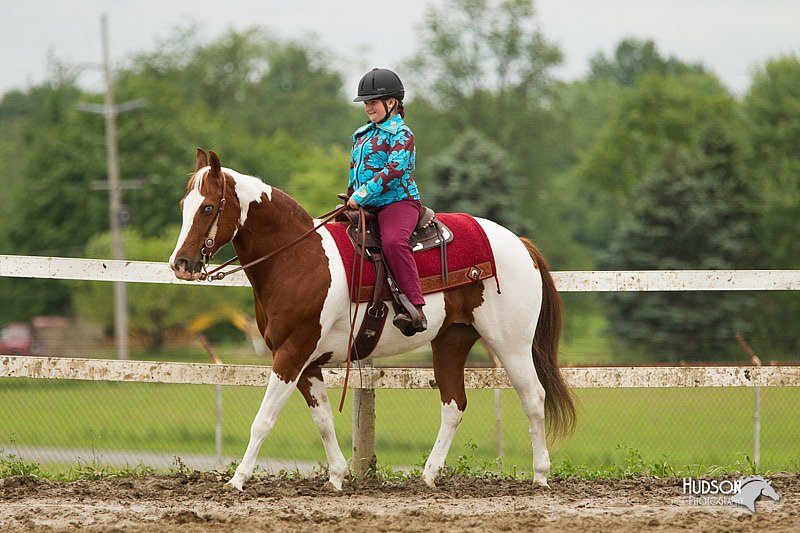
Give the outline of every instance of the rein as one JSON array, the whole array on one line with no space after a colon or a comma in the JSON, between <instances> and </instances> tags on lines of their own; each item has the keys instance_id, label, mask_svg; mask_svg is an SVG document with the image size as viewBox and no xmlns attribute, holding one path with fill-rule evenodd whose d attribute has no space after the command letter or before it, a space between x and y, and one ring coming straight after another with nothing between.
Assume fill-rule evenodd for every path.
<instances>
[{"instance_id":1,"label":"rein","mask_svg":"<svg viewBox=\"0 0 800 533\"><path fill-rule=\"evenodd\" d=\"M229 275L254 266L272 257L296 244L315 232L326 223L347 209L347 204L321 215L321 222L309 230L290 242L257 259L226 272L221 272L221 270L237 260L238 256L234 257L208 272L204 272L201 277L202 280L215 281L221 280ZM224 199L222 200L218 216L212 226L215 235L216 231L216 225L219 215L224 207ZM213 246L213 238L209 229L209 238L206 239L206 244L210 239ZM204 252L204 267L206 254Z\"/></svg>"},{"instance_id":2,"label":"rein","mask_svg":"<svg viewBox=\"0 0 800 533\"><path fill-rule=\"evenodd\" d=\"M347 363L342 395L339 407L339 412L342 412L348 386L352 355L352 350L354 346L354 337L355 325L358 314L358 310L360 303L358 295L360 295L363 284L363 276L366 240L366 219L365 210L359 207L359 222L358 233L361 239L361 251L359 265L359 275L357 287L352 283L352 279L355 274L355 267L351 275L351 301L355 301L355 308L351 316L347 350ZM354 258L357 252L354 247Z\"/></svg>"},{"instance_id":3,"label":"rein","mask_svg":"<svg viewBox=\"0 0 800 533\"><path fill-rule=\"evenodd\" d=\"M244 270L263 262L298 243L304 239L341 213L348 209L347 203L320 216L321 221L311 229L289 242L261 257L246 264L225 272L221 270L237 260L238 256L231 258L209 272L204 271L200 280L216 281L224 279L228 275ZM355 297L355 308L351 319L347 350L347 363L343 391L339 408L340 413L342 411L347 391L352 357L352 350L354 346L354 335L356 319L358 315L359 299ZM223 193L217 215L209 230L202 249L203 265L204 270L211 255L209 251L213 245L217 230L218 222L225 206L224 187L225 180L223 178ZM361 250L358 283L355 294L360 294L362 288L366 239L366 217L364 209L359 208L359 233L361 237Z\"/></svg>"}]
</instances>

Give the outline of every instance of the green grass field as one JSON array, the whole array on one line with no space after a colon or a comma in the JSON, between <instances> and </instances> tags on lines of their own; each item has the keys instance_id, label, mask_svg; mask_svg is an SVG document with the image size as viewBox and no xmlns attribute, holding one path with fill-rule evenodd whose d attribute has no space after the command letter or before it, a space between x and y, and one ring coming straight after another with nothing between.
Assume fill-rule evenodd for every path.
<instances>
[{"instance_id":1,"label":"green grass field","mask_svg":"<svg viewBox=\"0 0 800 533\"><path fill-rule=\"evenodd\" d=\"M205 386L8 379L0 379L0 450L13 454L16 447L79 448L133 450L171 454L214 454L216 387ZM667 464L677 475L720 467L726 471L746 470L753 450L753 390L741 388L698 389L606 389L576 390L580 420L576 434L568 441L551 446L553 464L574 468L597 469L625 463L632 455L648 464ZM435 440L439 422L438 391L376 391L377 428L376 445L379 463L396 467L421 463ZM800 389L787 387L762 389L761 471L800 470ZM324 462L324 451L308 410L299 394L294 394L263 447L260 456ZM456 461L459 454L470 454L475 460L490 462L498 456L494 392L489 390L469 391L469 406L450 453L449 463ZM224 434L223 454L239 457L246 447L250 424L263 396L263 388L223 387ZM514 391L501 391L504 468L528 473L531 469L531 455L527 424ZM342 414L335 411L335 421L341 446L349 458L352 416L349 399ZM341 390L331 390L331 402L338 406Z\"/></svg>"}]
</instances>

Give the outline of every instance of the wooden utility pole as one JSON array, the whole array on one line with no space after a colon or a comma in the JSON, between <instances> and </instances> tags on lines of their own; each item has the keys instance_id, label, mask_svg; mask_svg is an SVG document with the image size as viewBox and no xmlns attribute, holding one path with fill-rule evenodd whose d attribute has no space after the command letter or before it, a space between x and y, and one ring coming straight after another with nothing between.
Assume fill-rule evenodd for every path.
<instances>
[{"instance_id":1,"label":"wooden utility pole","mask_svg":"<svg viewBox=\"0 0 800 533\"><path fill-rule=\"evenodd\" d=\"M117 112L114 106L113 89L111 74L107 17L104 13L101 18L102 36L103 66L105 89L104 109L107 161L109 188L109 219L112 236L113 259L122 261L125 257L121 231L121 201L120 178L116 129L116 118ZM127 288L124 282L119 281L114 283L115 325L115 340L119 359L128 359L129 352L128 341L128 307Z\"/></svg>"},{"instance_id":2,"label":"wooden utility pole","mask_svg":"<svg viewBox=\"0 0 800 533\"><path fill-rule=\"evenodd\" d=\"M125 260L125 255L121 232L123 212L121 198L122 183L120 179L116 125L116 114L143 106L143 100L134 100L115 107L110 62L107 16L103 14L101 18L101 30L103 62L101 66L104 76L105 92L104 105L90 104L77 104L80 110L102 114L105 118L105 135L108 178L107 182L98 186L93 184L93 188L107 188L109 192L109 222L112 239L112 258L116 260ZM122 281L114 281L114 333L118 359L124 360L129 358L128 335L128 301L126 284ZM129 185L124 188L137 187Z\"/></svg>"}]
</instances>

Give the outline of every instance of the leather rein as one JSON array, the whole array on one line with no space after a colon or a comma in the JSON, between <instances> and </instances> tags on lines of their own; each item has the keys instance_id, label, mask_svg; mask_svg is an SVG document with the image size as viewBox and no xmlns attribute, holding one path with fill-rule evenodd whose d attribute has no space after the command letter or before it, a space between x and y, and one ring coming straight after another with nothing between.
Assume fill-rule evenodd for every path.
<instances>
[{"instance_id":1,"label":"leather rein","mask_svg":"<svg viewBox=\"0 0 800 533\"><path fill-rule=\"evenodd\" d=\"M298 237L263 256L244 265L239 266L228 271L221 271L238 259L238 256L233 257L210 271L206 270L209 261L213 255L210 251L215 241L219 220L224 210L225 204L225 181L223 177L222 196L216 216L210 227L201 250L203 269L201 280L216 281L224 279L228 275L244 270L265 261L300 242L336 216L348 209L348 204L343 205L318 217L322 221ZM351 316L350 331L348 337L347 355L345 381L340 404L338 411L342 411L346 395L349 378L354 340L355 320L357 316L359 305L358 298L354 298L355 302L355 308ZM366 238L365 234L366 224L364 209L359 208L359 226L361 239L361 251L358 284L354 294L359 294L362 287ZM355 275L355 268L352 274Z\"/></svg>"},{"instance_id":2,"label":"leather rein","mask_svg":"<svg viewBox=\"0 0 800 533\"><path fill-rule=\"evenodd\" d=\"M224 195L220 205L217 216L210 229L202 250L203 266L204 271L201 276L201 280L216 281L221 280L229 275L246 269L265 261L300 242L339 214L343 212L348 208L346 204L320 216L322 220L312 228L295 239L285 244L265 255L244 265L242 265L225 272L220 271L224 268L228 266L238 259L238 256L233 257L210 271L206 271L208 260L212 257L207 252L213 244L216 233L216 228L220 215L224 209Z\"/></svg>"}]
</instances>

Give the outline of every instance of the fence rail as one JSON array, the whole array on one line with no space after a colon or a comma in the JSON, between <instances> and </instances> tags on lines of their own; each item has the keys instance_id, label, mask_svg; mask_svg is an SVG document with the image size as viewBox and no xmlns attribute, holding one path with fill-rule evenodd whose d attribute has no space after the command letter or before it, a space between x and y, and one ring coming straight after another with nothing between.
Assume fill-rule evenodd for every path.
<instances>
[{"instance_id":1,"label":"fence rail","mask_svg":"<svg viewBox=\"0 0 800 533\"><path fill-rule=\"evenodd\" d=\"M690 270L672 271L655 270L651 271L568 271L552 272L559 291L566 292L678 291L747 291L800 290L800 270ZM0 277L13 277L99 281L116 281L173 284L197 283L180 281L174 276L167 263L153 262L5 255L0 255ZM246 277L241 271L213 284L227 286L250 286Z\"/></svg>"},{"instance_id":2,"label":"fence rail","mask_svg":"<svg viewBox=\"0 0 800 533\"><path fill-rule=\"evenodd\" d=\"M103 381L250 386L264 386L268 381L271 370L269 366L231 365L129 361L97 359L2 355L0 359L0 377L14 377ZM718 387L800 386L800 366L685 366L681 367L597 367L563 368L562 372L570 386L576 388ZM348 387L355 389L431 389L437 386L432 369L412 368L366 368L351 370ZM470 368L465 371L465 386L470 389L495 389L512 388L505 371L500 368ZM343 388L345 373L343 368L325 368L322 373L328 387Z\"/></svg>"}]
</instances>

